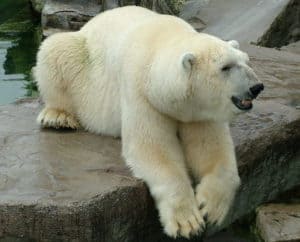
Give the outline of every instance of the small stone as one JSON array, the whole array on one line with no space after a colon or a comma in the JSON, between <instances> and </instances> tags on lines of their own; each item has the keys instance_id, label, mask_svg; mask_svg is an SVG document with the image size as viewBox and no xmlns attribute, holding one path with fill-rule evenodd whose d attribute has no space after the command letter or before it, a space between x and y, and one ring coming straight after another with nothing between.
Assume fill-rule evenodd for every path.
<instances>
[{"instance_id":1,"label":"small stone","mask_svg":"<svg viewBox=\"0 0 300 242\"><path fill-rule=\"evenodd\" d=\"M257 211L256 225L258 229L263 240L267 242L283 242L300 241L300 204L268 204L258 208Z\"/></svg>"}]
</instances>

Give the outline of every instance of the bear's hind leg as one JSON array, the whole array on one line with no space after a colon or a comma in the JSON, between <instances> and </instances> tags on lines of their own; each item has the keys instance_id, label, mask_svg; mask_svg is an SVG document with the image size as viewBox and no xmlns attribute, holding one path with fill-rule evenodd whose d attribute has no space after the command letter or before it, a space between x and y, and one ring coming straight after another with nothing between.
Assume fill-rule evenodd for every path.
<instances>
[{"instance_id":1,"label":"bear's hind leg","mask_svg":"<svg viewBox=\"0 0 300 242\"><path fill-rule=\"evenodd\" d=\"M64 82L57 72L52 76L52 80L48 77L51 75L44 71L44 79L38 81L40 93L45 103L45 107L38 116L37 121L42 127L53 128L59 129L60 128L65 128L78 129L80 126L74 114L74 109L72 103L72 99L67 90L68 88L64 86Z\"/></svg>"},{"instance_id":2,"label":"bear's hind leg","mask_svg":"<svg viewBox=\"0 0 300 242\"><path fill-rule=\"evenodd\" d=\"M60 128L67 128L76 129L80 126L76 116L76 106L74 103L74 92L72 92L72 87L77 80L84 79L82 72L85 67L85 61L87 58L87 52L85 46L85 39L75 33L60 33L51 36L43 42L37 56L37 64L34 70L34 75L42 98L45 104L45 108L40 113L36 121L43 127Z\"/></svg>"},{"instance_id":3,"label":"bear's hind leg","mask_svg":"<svg viewBox=\"0 0 300 242\"><path fill-rule=\"evenodd\" d=\"M79 123L73 115L63 110L58 109L54 108L45 107L40 113L38 116L37 121L42 127L56 128L57 129L62 128L66 128L77 129L80 127Z\"/></svg>"}]
</instances>

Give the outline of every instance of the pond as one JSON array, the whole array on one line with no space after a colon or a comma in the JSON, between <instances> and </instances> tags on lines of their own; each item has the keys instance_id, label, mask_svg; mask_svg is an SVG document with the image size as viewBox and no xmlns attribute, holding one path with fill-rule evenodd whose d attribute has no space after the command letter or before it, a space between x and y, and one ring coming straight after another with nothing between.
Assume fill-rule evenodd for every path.
<instances>
[{"instance_id":1,"label":"pond","mask_svg":"<svg viewBox=\"0 0 300 242\"><path fill-rule=\"evenodd\" d=\"M31 69L35 63L35 58L38 46L40 42L40 36L39 19L33 14L28 0L0 0L0 13L1 11L0 20L0 105L11 103L20 98L27 96L33 96L37 94L32 84Z\"/></svg>"}]
</instances>

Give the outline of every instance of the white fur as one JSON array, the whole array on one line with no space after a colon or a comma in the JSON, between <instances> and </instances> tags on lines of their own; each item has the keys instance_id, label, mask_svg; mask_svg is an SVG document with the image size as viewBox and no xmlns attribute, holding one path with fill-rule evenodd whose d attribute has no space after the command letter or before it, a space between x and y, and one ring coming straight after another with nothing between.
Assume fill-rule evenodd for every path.
<instances>
[{"instance_id":1,"label":"white fur","mask_svg":"<svg viewBox=\"0 0 300 242\"><path fill-rule=\"evenodd\" d=\"M237 43L239 42L235 40L231 40L227 42L233 47L237 49L241 48L240 47L239 43Z\"/></svg>"},{"instance_id":2,"label":"white fur","mask_svg":"<svg viewBox=\"0 0 300 242\"><path fill-rule=\"evenodd\" d=\"M227 122L239 111L232 103L231 96L243 94L257 79L251 68L247 66L248 56L228 43L210 35L197 33L189 24L176 17L158 14L139 7L125 7L102 13L91 20L79 32L55 34L44 41L39 50L35 72L41 95L45 102L45 108L37 119L42 126L78 128L79 124L87 130L106 135L118 136L122 135L123 155L136 176L142 178L147 184L155 200L164 229L167 234L174 237L178 235L188 237L202 231L204 226L203 214L207 213L209 222L222 222L232 202L239 180L233 146ZM188 169L197 183L195 194L188 173ZM226 73L221 71L222 67L229 63L234 67ZM198 208L201 203L206 203L202 211ZM177 137L178 130L181 138Z\"/></svg>"}]
</instances>

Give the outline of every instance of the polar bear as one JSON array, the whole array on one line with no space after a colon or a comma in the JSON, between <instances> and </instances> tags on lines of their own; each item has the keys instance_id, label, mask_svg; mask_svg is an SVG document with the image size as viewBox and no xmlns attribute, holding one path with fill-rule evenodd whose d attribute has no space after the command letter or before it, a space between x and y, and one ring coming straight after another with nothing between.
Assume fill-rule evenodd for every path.
<instances>
[{"instance_id":1,"label":"polar bear","mask_svg":"<svg viewBox=\"0 0 300 242\"><path fill-rule=\"evenodd\" d=\"M103 135L122 136L122 154L135 176L144 180L148 186L158 208L160 220L166 233L171 237L182 236L188 238L193 235L201 233L207 223L222 223L230 207L240 182L238 174L233 144L228 123L235 115L251 109L253 100L263 88L254 72L248 65L249 59L246 53L239 50L237 41L224 41L210 35L196 32L189 24L177 17L158 14L140 7L130 6L104 12L90 20L80 31L54 34L43 42L38 53L35 74L39 89L45 105L37 119L41 126L58 128L65 127L76 129L80 126L89 131Z\"/></svg>"}]
</instances>

